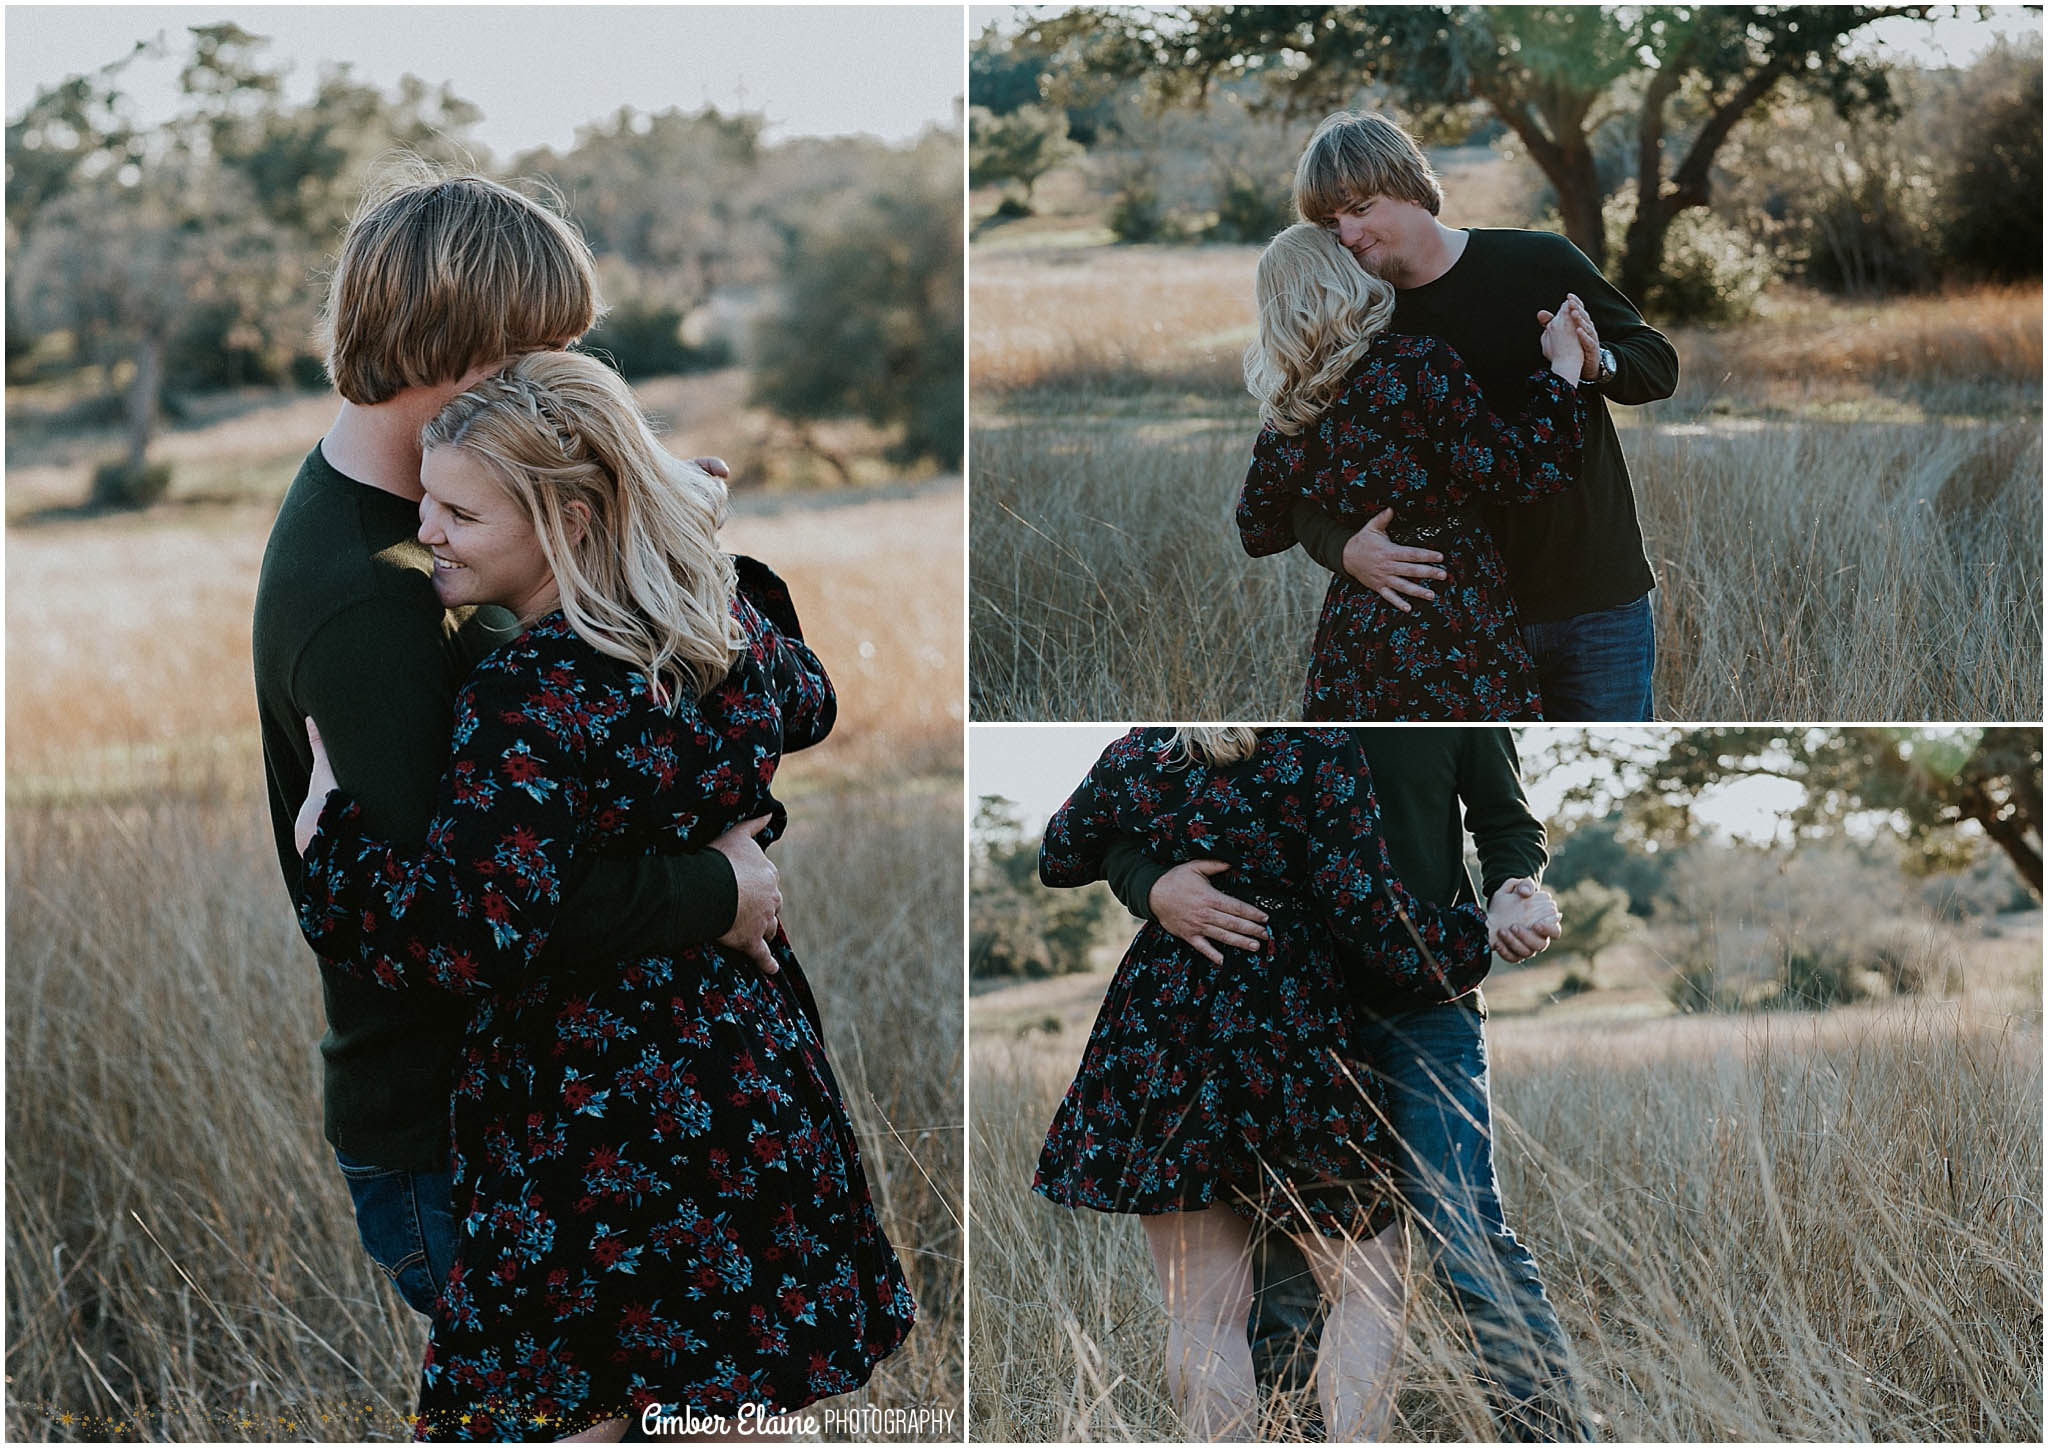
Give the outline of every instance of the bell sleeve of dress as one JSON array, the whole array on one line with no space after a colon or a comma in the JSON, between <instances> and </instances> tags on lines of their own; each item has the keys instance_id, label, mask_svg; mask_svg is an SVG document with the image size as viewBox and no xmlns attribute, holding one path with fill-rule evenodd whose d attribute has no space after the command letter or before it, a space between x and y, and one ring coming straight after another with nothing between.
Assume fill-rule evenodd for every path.
<instances>
[{"instance_id":1,"label":"bell sleeve of dress","mask_svg":"<svg viewBox=\"0 0 2048 1448\"><path fill-rule=\"evenodd\" d=\"M820 660L803 640L801 626L785 582L762 562L744 555L734 555L739 594L769 626L751 630L755 655L765 669L781 710L785 752L810 747L825 739L836 721L836 692Z\"/></svg>"},{"instance_id":2,"label":"bell sleeve of dress","mask_svg":"<svg viewBox=\"0 0 2048 1448\"><path fill-rule=\"evenodd\" d=\"M1294 521L1295 505L1305 500L1304 485L1314 474L1309 461L1309 433L1286 434L1268 422L1255 441L1253 456L1234 511L1240 542L1247 554L1254 557L1283 553L1298 542Z\"/></svg>"},{"instance_id":3,"label":"bell sleeve of dress","mask_svg":"<svg viewBox=\"0 0 2048 1448\"><path fill-rule=\"evenodd\" d=\"M1055 887L1080 887L1104 878L1108 849L1121 831L1117 802L1124 797L1134 768L1143 754L1140 731L1133 731L1107 748L1082 782L1046 825L1039 858L1039 878L1044 885Z\"/></svg>"},{"instance_id":4,"label":"bell sleeve of dress","mask_svg":"<svg viewBox=\"0 0 2048 1448\"><path fill-rule=\"evenodd\" d=\"M1455 1000L1478 986L1492 963L1484 911L1476 904L1442 906L1413 895L1394 875L1384 841L1369 768L1357 744L1341 731L1318 731L1320 747L1311 780L1305 781L1311 887L1334 936L1347 947L1351 966L1375 971L1383 982L1421 1000Z\"/></svg>"},{"instance_id":5,"label":"bell sleeve of dress","mask_svg":"<svg viewBox=\"0 0 2048 1448\"><path fill-rule=\"evenodd\" d=\"M587 706L567 669L535 669L502 653L482 662L457 699L453 756L441 783L423 845L402 847L369 834L362 809L343 788L332 791L304 859L296 899L302 932L321 956L361 980L395 989L425 988L469 996L498 991L533 966L553 926L590 808L580 771Z\"/></svg>"},{"instance_id":6,"label":"bell sleeve of dress","mask_svg":"<svg viewBox=\"0 0 2048 1448\"><path fill-rule=\"evenodd\" d=\"M1426 435L1433 441L1448 475L1455 504L1481 501L1499 503L1533 502L1557 494L1577 480L1583 447L1584 403L1580 389L1546 368L1532 378L1529 403L1512 423L1493 413L1454 348L1438 341L1424 363L1425 373L1418 390L1425 406Z\"/></svg>"}]
</instances>

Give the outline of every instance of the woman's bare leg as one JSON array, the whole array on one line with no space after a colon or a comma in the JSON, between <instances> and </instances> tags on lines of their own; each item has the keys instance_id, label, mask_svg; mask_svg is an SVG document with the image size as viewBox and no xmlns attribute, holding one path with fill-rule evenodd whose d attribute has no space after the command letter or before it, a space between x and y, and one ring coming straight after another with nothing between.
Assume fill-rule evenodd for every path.
<instances>
[{"instance_id":1,"label":"woman's bare leg","mask_svg":"<svg viewBox=\"0 0 2048 1448\"><path fill-rule=\"evenodd\" d=\"M1294 1239L1311 1267L1328 1304L1315 1371L1318 1394L1329 1441L1373 1441L1383 1437L1391 1421L1395 1398L1394 1369L1405 1334L1408 1251L1404 1227L1397 1223L1368 1240L1339 1239L1304 1233Z\"/></svg>"},{"instance_id":2,"label":"woman's bare leg","mask_svg":"<svg viewBox=\"0 0 2048 1448\"><path fill-rule=\"evenodd\" d=\"M1256 1431L1258 1401L1246 1329L1252 1297L1248 1224L1224 1207L1142 1217L1168 1319L1167 1369L1170 1392L1189 1435L1212 1441L1248 1438Z\"/></svg>"}]
</instances>

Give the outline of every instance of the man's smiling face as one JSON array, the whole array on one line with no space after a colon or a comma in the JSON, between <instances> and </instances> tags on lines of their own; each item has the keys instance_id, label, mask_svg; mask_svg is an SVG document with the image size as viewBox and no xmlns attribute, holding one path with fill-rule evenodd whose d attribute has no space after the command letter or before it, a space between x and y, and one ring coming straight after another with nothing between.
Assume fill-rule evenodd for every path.
<instances>
[{"instance_id":1,"label":"man's smiling face","mask_svg":"<svg viewBox=\"0 0 2048 1448\"><path fill-rule=\"evenodd\" d=\"M1387 195L1357 196L1333 215L1330 224L1342 245L1353 254L1359 263L1397 288L1408 285L1422 251L1436 231L1436 217L1419 205Z\"/></svg>"}]
</instances>

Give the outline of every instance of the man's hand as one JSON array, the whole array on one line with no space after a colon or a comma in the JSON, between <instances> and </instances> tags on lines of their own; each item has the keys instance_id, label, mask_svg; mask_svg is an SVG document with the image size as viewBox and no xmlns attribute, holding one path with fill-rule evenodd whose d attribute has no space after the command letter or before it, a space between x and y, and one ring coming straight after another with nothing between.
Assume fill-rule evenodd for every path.
<instances>
[{"instance_id":1,"label":"man's hand","mask_svg":"<svg viewBox=\"0 0 2048 1448\"><path fill-rule=\"evenodd\" d=\"M756 837L771 823L767 815L738 824L711 842L710 847L726 855L732 866L737 892L737 905L733 927L716 942L739 950L751 957L764 974L773 975L780 969L767 945L779 931L779 912L782 904L777 867L766 856Z\"/></svg>"},{"instance_id":2,"label":"man's hand","mask_svg":"<svg viewBox=\"0 0 2048 1448\"><path fill-rule=\"evenodd\" d=\"M1213 963L1222 964L1220 944L1255 952L1267 947L1266 912L1215 889L1209 878L1231 868L1225 861L1205 860L1182 863L1165 872L1153 886L1147 901L1153 920Z\"/></svg>"},{"instance_id":3,"label":"man's hand","mask_svg":"<svg viewBox=\"0 0 2048 1448\"><path fill-rule=\"evenodd\" d=\"M690 458L690 463L714 477L724 480L730 480L730 468L723 459L713 456Z\"/></svg>"},{"instance_id":4,"label":"man's hand","mask_svg":"<svg viewBox=\"0 0 2048 1448\"><path fill-rule=\"evenodd\" d=\"M1447 573L1434 565L1443 562L1442 553L1395 544L1386 534L1395 510L1389 507L1373 518L1346 543L1341 557L1346 573L1404 613L1413 611L1401 594L1433 602L1435 594L1418 579L1444 580Z\"/></svg>"},{"instance_id":5,"label":"man's hand","mask_svg":"<svg viewBox=\"0 0 2048 1448\"><path fill-rule=\"evenodd\" d=\"M1487 917L1490 940L1495 953L1510 963L1519 963L1546 949L1561 933L1561 917L1553 897L1528 878L1516 878L1504 883L1489 903Z\"/></svg>"}]
</instances>

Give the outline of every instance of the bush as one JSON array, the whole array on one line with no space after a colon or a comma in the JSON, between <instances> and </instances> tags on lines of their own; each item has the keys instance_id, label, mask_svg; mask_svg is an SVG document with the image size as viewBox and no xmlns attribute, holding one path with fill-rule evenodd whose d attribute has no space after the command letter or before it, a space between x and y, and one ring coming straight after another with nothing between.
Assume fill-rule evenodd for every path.
<instances>
[{"instance_id":1,"label":"bush","mask_svg":"<svg viewBox=\"0 0 2048 1448\"><path fill-rule=\"evenodd\" d=\"M692 346L683 338L683 314L677 307L628 301L613 309L585 339L582 347L629 379L712 370L733 364L733 349L728 339L714 336L701 346Z\"/></svg>"},{"instance_id":2,"label":"bush","mask_svg":"<svg viewBox=\"0 0 2048 1448\"><path fill-rule=\"evenodd\" d=\"M1707 208L1689 208L1674 217L1667 228L1658 276L1643 296L1634 298L1646 316L1662 322L1727 322L1749 318L1762 294L1779 278L1779 267L1769 247ZM1602 203L1603 229L1609 257L1618 259L1624 252L1628 225L1635 214L1635 183L1631 177ZM1563 232L1562 218L1554 208L1536 223L1540 228Z\"/></svg>"},{"instance_id":3,"label":"bush","mask_svg":"<svg viewBox=\"0 0 2048 1448\"><path fill-rule=\"evenodd\" d=\"M991 215L995 218L1005 220L1021 219L1035 214L1032 208L1021 198L1013 194L1005 194Z\"/></svg>"},{"instance_id":4,"label":"bush","mask_svg":"<svg viewBox=\"0 0 2048 1448\"><path fill-rule=\"evenodd\" d=\"M1577 970L1568 970L1551 996L1553 1001L1565 1000L1596 989L1596 984L1589 976L1580 974Z\"/></svg>"},{"instance_id":5,"label":"bush","mask_svg":"<svg viewBox=\"0 0 2048 1448\"><path fill-rule=\"evenodd\" d=\"M1207 239L1220 242L1264 244L1293 221L1291 194L1284 188L1242 180L1233 180L1224 185L1219 196L1217 218L1206 231Z\"/></svg>"},{"instance_id":6,"label":"bush","mask_svg":"<svg viewBox=\"0 0 2048 1448\"><path fill-rule=\"evenodd\" d=\"M2016 91L1994 98L1978 123L1963 130L1947 194L1944 244L1949 255L1965 272L1996 280L2017 281L2042 275L2042 75L2038 61Z\"/></svg>"},{"instance_id":7,"label":"bush","mask_svg":"<svg viewBox=\"0 0 2048 1448\"><path fill-rule=\"evenodd\" d=\"M1168 233L1167 219L1155 190L1147 185L1128 185L1117 192L1107 219L1108 227L1119 242L1142 243L1165 239Z\"/></svg>"},{"instance_id":8,"label":"bush","mask_svg":"<svg viewBox=\"0 0 2048 1448\"><path fill-rule=\"evenodd\" d=\"M958 151L949 142L934 136L910 152L897 154L873 193L819 213L813 228L792 228L786 240L778 302L756 319L752 400L796 422L851 415L901 432L886 454L897 464L927 458L941 471L959 467L963 448L963 269Z\"/></svg>"},{"instance_id":9,"label":"bush","mask_svg":"<svg viewBox=\"0 0 2048 1448\"><path fill-rule=\"evenodd\" d=\"M1779 278L1778 264L1769 249L1740 228L1707 208L1693 208L1680 212L1668 225L1658 278L1638 301L1646 315L1668 322L1724 322L1749 318L1764 292ZM1631 179L1603 204L1603 221L1611 255L1620 256L1635 205L1635 186Z\"/></svg>"},{"instance_id":10,"label":"bush","mask_svg":"<svg viewBox=\"0 0 2048 1448\"><path fill-rule=\"evenodd\" d=\"M329 384L324 360L318 356L302 353L292 357L287 369L287 375L293 385L303 390L324 390Z\"/></svg>"},{"instance_id":11,"label":"bush","mask_svg":"<svg viewBox=\"0 0 2048 1448\"><path fill-rule=\"evenodd\" d=\"M283 374L277 357L249 344L262 340L243 324L240 307L231 300L195 307L171 336L163 359L167 386L195 392L216 391L242 386L277 383Z\"/></svg>"},{"instance_id":12,"label":"bush","mask_svg":"<svg viewBox=\"0 0 2048 1448\"><path fill-rule=\"evenodd\" d=\"M1810 248L1805 270L1806 280L1825 291L1855 295L1922 290L1935 278L1929 203L1903 169L1874 154L1853 178L1840 180L1825 190L1809 212Z\"/></svg>"},{"instance_id":13,"label":"bush","mask_svg":"<svg viewBox=\"0 0 2048 1448\"><path fill-rule=\"evenodd\" d=\"M172 474L171 464L164 462L146 462L137 469L124 460L115 460L98 465L92 474L90 500L94 506L116 508L144 508L160 500L167 492Z\"/></svg>"},{"instance_id":14,"label":"bush","mask_svg":"<svg viewBox=\"0 0 2048 1448\"><path fill-rule=\"evenodd\" d=\"M1704 1013L1732 1009L1734 1001L1720 984L1715 967L1709 962L1693 962L1681 966L1665 984L1666 996L1681 1013Z\"/></svg>"}]
</instances>

